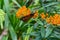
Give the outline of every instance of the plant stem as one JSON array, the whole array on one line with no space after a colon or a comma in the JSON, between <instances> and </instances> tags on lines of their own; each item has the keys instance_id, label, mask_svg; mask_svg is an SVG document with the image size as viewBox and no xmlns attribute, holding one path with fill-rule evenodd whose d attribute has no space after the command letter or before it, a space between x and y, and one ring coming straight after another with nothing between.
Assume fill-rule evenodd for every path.
<instances>
[{"instance_id":1,"label":"plant stem","mask_svg":"<svg viewBox=\"0 0 60 40\"><path fill-rule=\"evenodd\" d=\"M29 35L31 32L33 27L29 27L27 30L27 33L25 34L27 34L24 39L25 40L29 40L30 35Z\"/></svg>"}]
</instances>

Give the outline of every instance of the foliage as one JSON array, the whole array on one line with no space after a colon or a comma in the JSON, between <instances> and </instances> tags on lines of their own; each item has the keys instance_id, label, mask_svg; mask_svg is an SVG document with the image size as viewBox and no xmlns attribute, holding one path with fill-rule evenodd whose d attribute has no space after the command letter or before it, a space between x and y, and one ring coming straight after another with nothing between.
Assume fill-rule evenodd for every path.
<instances>
[{"instance_id":1,"label":"foliage","mask_svg":"<svg viewBox=\"0 0 60 40\"><path fill-rule=\"evenodd\" d=\"M58 0L0 0L0 25L1 23L0 28L0 34L2 34L3 30L6 29L7 29L7 33L8 31L7 35L3 35L2 38L2 40L60 40L60 24L56 25L54 24L50 24L45 21L47 20L43 20L40 15L40 14L44 13L45 15L47 12L49 18L51 14L51 16L52 16L56 14L59 14L60 17L60 1ZM26 6L27 10L29 7L29 11L30 10L32 14L36 12L34 11L38 10L39 11L35 13L39 13L37 14L35 14L36 19L35 17L34 19L32 15L30 19L26 21L27 20L24 21L19 18L16 17L16 13L18 12L18 9L22 8L24 6ZM25 10L23 13L25 13L25 11L28 13L30 13ZM20 17L23 18L24 18L24 16ZM3 28L2 26L3 24ZM25 9L23 9L23 10L24 10ZM21 12L19 12L19 13L20 13ZM0 37L1 37L1 36L0 35Z\"/></svg>"}]
</instances>

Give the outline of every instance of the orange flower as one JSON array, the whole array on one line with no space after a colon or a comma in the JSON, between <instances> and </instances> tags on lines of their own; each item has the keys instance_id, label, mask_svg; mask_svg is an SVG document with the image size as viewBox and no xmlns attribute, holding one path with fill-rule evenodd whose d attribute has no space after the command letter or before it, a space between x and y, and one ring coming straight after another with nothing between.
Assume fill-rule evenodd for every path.
<instances>
[{"instance_id":1,"label":"orange flower","mask_svg":"<svg viewBox=\"0 0 60 40\"><path fill-rule=\"evenodd\" d=\"M18 18L22 17L20 16L25 16L30 15L31 12L30 9L26 8L26 6L23 6L17 11L16 16Z\"/></svg>"},{"instance_id":2,"label":"orange flower","mask_svg":"<svg viewBox=\"0 0 60 40\"><path fill-rule=\"evenodd\" d=\"M57 15L56 13L54 16L55 19L59 17L58 13Z\"/></svg>"},{"instance_id":3,"label":"orange flower","mask_svg":"<svg viewBox=\"0 0 60 40\"><path fill-rule=\"evenodd\" d=\"M60 14L59 17L57 19L57 24L60 24Z\"/></svg>"},{"instance_id":4,"label":"orange flower","mask_svg":"<svg viewBox=\"0 0 60 40\"><path fill-rule=\"evenodd\" d=\"M50 18L51 21L53 18L53 16L48 17Z\"/></svg>"},{"instance_id":5,"label":"orange flower","mask_svg":"<svg viewBox=\"0 0 60 40\"><path fill-rule=\"evenodd\" d=\"M21 15L18 13L17 12L16 17L19 17Z\"/></svg>"},{"instance_id":6,"label":"orange flower","mask_svg":"<svg viewBox=\"0 0 60 40\"><path fill-rule=\"evenodd\" d=\"M44 17L46 17L44 13L40 14L41 18L44 19L46 18Z\"/></svg>"},{"instance_id":7,"label":"orange flower","mask_svg":"<svg viewBox=\"0 0 60 40\"><path fill-rule=\"evenodd\" d=\"M35 13L33 17L34 18L38 17L38 11L35 11Z\"/></svg>"},{"instance_id":8,"label":"orange flower","mask_svg":"<svg viewBox=\"0 0 60 40\"><path fill-rule=\"evenodd\" d=\"M50 23L50 18L46 18L46 22L49 23Z\"/></svg>"},{"instance_id":9,"label":"orange flower","mask_svg":"<svg viewBox=\"0 0 60 40\"><path fill-rule=\"evenodd\" d=\"M55 18L52 23L52 24L56 25L57 24L57 20Z\"/></svg>"},{"instance_id":10,"label":"orange flower","mask_svg":"<svg viewBox=\"0 0 60 40\"><path fill-rule=\"evenodd\" d=\"M58 19L57 24L60 24L60 19Z\"/></svg>"},{"instance_id":11,"label":"orange flower","mask_svg":"<svg viewBox=\"0 0 60 40\"><path fill-rule=\"evenodd\" d=\"M52 23L52 24L56 25L60 24L60 15L58 14L53 15L55 16L51 16L48 18L46 18L46 22L48 23Z\"/></svg>"},{"instance_id":12,"label":"orange flower","mask_svg":"<svg viewBox=\"0 0 60 40\"><path fill-rule=\"evenodd\" d=\"M29 8L27 11L27 15L30 15L31 12Z\"/></svg>"},{"instance_id":13,"label":"orange flower","mask_svg":"<svg viewBox=\"0 0 60 40\"><path fill-rule=\"evenodd\" d=\"M48 17L48 13L46 13L46 17Z\"/></svg>"}]
</instances>

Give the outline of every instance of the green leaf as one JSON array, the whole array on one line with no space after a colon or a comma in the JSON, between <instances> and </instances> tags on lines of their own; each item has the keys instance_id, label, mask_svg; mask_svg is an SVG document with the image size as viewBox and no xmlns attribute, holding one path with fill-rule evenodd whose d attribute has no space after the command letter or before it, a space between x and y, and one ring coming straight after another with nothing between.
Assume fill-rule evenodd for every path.
<instances>
[{"instance_id":1,"label":"green leaf","mask_svg":"<svg viewBox=\"0 0 60 40\"><path fill-rule=\"evenodd\" d=\"M23 21L20 21L19 26L20 28L23 24Z\"/></svg>"},{"instance_id":2,"label":"green leaf","mask_svg":"<svg viewBox=\"0 0 60 40\"><path fill-rule=\"evenodd\" d=\"M41 22L38 18L38 20L36 20L39 25L43 25L42 20Z\"/></svg>"},{"instance_id":3,"label":"green leaf","mask_svg":"<svg viewBox=\"0 0 60 40\"><path fill-rule=\"evenodd\" d=\"M4 5L3 1L4 0L0 0L0 9L3 9L3 3Z\"/></svg>"},{"instance_id":4,"label":"green leaf","mask_svg":"<svg viewBox=\"0 0 60 40\"><path fill-rule=\"evenodd\" d=\"M2 40L8 40L8 36L3 36Z\"/></svg>"},{"instance_id":5,"label":"green leaf","mask_svg":"<svg viewBox=\"0 0 60 40\"><path fill-rule=\"evenodd\" d=\"M7 14L9 14L10 9L9 11L10 8L9 5L9 0L4 0L4 7Z\"/></svg>"},{"instance_id":6,"label":"green leaf","mask_svg":"<svg viewBox=\"0 0 60 40\"><path fill-rule=\"evenodd\" d=\"M19 4L16 0L12 0L12 2L13 2L19 7L21 7Z\"/></svg>"},{"instance_id":7,"label":"green leaf","mask_svg":"<svg viewBox=\"0 0 60 40\"><path fill-rule=\"evenodd\" d=\"M47 25L46 32L45 38L46 37L47 37L52 33L53 29L54 28L50 25Z\"/></svg>"},{"instance_id":8,"label":"green leaf","mask_svg":"<svg viewBox=\"0 0 60 40\"><path fill-rule=\"evenodd\" d=\"M45 36L45 30L44 26L41 26L41 35L43 39Z\"/></svg>"},{"instance_id":9,"label":"green leaf","mask_svg":"<svg viewBox=\"0 0 60 40\"><path fill-rule=\"evenodd\" d=\"M0 18L1 16L0 20L2 17L2 20L6 20L4 18L5 14L3 10L1 8L0 11Z\"/></svg>"},{"instance_id":10,"label":"green leaf","mask_svg":"<svg viewBox=\"0 0 60 40\"><path fill-rule=\"evenodd\" d=\"M60 34L54 34L55 37L59 39L60 39Z\"/></svg>"},{"instance_id":11,"label":"green leaf","mask_svg":"<svg viewBox=\"0 0 60 40\"><path fill-rule=\"evenodd\" d=\"M29 1L30 0L26 0L25 4L23 5L26 5Z\"/></svg>"},{"instance_id":12,"label":"green leaf","mask_svg":"<svg viewBox=\"0 0 60 40\"><path fill-rule=\"evenodd\" d=\"M38 27L38 23L35 23L34 25L34 29L36 29Z\"/></svg>"},{"instance_id":13,"label":"green leaf","mask_svg":"<svg viewBox=\"0 0 60 40\"><path fill-rule=\"evenodd\" d=\"M55 38L56 36L56 38L60 39L60 28L55 28L54 33L53 34Z\"/></svg>"},{"instance_id":14,"label":"green leaf","mask_svg":"<svg viewBox=\"0 0 60 40\"><path fill-rule=\"evenodd\" d=\"M58 4L60 4L59 2L51 2L53 3L48 3L48 5L45 5L45 6L38 9L39 10L41 10L45 8L46 7L52 6Z\"/></svg>"},{"instance_id":15,"label":"green leaf","mask_svg":"<svg viewBox=\"0 0 60 40\"><path fill-rule=\"evenodd\" d=\"M3 28L3 22L5 19L5 15L4 11L0 9L0 23L2 30Z\"/></svg>"},{"instance_id":16,"label":"green leaf","mask_svg":"<svg viewBox=\"0 0 60 40\"><path fill-rule=\"evenodd\" d=\"M6 12L5 21L5 27L8 28L9 24L9 18L8 18L10 10L8 9L10 9L9 4L9 0L4 0L4 7Z\"/></svg>"},{"instance_id":17,"label":"green leaf","mask_svg":"<svg viewBox=\"0 0 60 40\"><path fill-rule=\"evenodd\" d=\"M24 39L25 40L29 40L30 35L28 35L32 32L33 26L31 27L29 26L28 30L27 28L27 33L25 34L27 34Z\"/></svg>"},{"instance_id":18,"label":"green leaf","mask_svg":"<svg viewBox=\"0 0 60 40\"><path fill-rule=\"evenodd\" d=\"M9 29L10 35L11 33L12 40L17 40L17 36L12 26L10 26Z\"/></svg>"},{"instance_id":19,"label":"green leaf","mask_svg":"<svg viewBox=\"0 0 60 40\"><path fill-rule=\"evenodd\" d=\"M34 0L35 4L33 5L37 5L39 1L40 0Z\"/></svg>"}]
</instances>

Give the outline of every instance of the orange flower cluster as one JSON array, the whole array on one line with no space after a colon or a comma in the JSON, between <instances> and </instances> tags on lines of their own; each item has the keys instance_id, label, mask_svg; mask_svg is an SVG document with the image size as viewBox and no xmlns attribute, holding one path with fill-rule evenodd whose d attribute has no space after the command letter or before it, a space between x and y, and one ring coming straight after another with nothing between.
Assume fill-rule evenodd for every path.
<instances>
[{"instance_id":1,"label":"orange flower cluster","mask_svg":"<svg viewBox=\"0 0 60 40\"><path fill-rule=\"evenodd\" d=\"M46 15L43 13L40 14L40 15L42 19L45 19L48 15L48 13L46 13Z\"/></svg>"},{"instance_id":2,"label":"orange flower cluster","mask_svg":"<svg viewBox=\"0 0 60 40\"><path fill-rule=\"evenodd\" d=\"M31 12L30 9L26 8L26 6L21 7L18 11L17 10L16 17L20 18L22 16L30 15Z\"/></svg>"},{"instance_id":3,"label":"orange flower cluster","mask_svg":"<svg viewBox=\"0 0 60 40\"><path fill-rule=\"evenodd\" d=\"M38 11L35 11L33 18L39 17L38 16Z\"/></svg>"},{"instance_id":4,"label":"orange flower cluster","mask_svg":"<svg viewBox=\"0 0 60 40\"><path fill-rule=\"evenodd\" d=\"M17 10L16 17L19 18L23 16L25 17L26 16L30 16L31 12L32 11L28 8L25 7L27 6L25 6L21 7L18 11ZM33 13L33 18L36 18L38 15L38 11L35 11L34 15Z\"/></svg>"},{"instance_id":5,"label":"orange flower cluster","mask_svg":"<svg viewBox=\"0 0 60 40\"><path fill-rule=\"evenodd\" d=\"M60 15L58 14L56 14L53 16L48 17L48 13L44 14L45 13L41 13L40 15L42 19L46 20L47 23L56 24L60 24ZM21 7L18 11L17 10L16 17L20 18L22 16L30 16L31 12L32 11L28 8L25 7L27 6L25 6ZM39 17L38 16L38 11L35 11L34 15L33 13L33 18Z\"/></svg>"},{"instance_id":6,"label":"orange flower cluster","mask_svg":"<svg viewBox=\"0 0 60 40\"><path fill-rule=\"evenodd\" d=\"M48 21L46 22L51 23L56 25L60 24L60 15L58 14L53 15L55 16L51 16L45 20Z\"/></svg>"},{"instance_id":7,"label":"orange flower cluster","mask_svg":"<svg viewBox=\"0 0 60 40\"><path fill-rule=\"evenodd\" d=\"M42 19L46 20L46 22L52 24L56 25L60 24L60 15L58 14L56 14L53 16L48 17L48 14L44 15L46 14L43 13L41 14L40 15Z\"/></svg>"}]
</instances>

